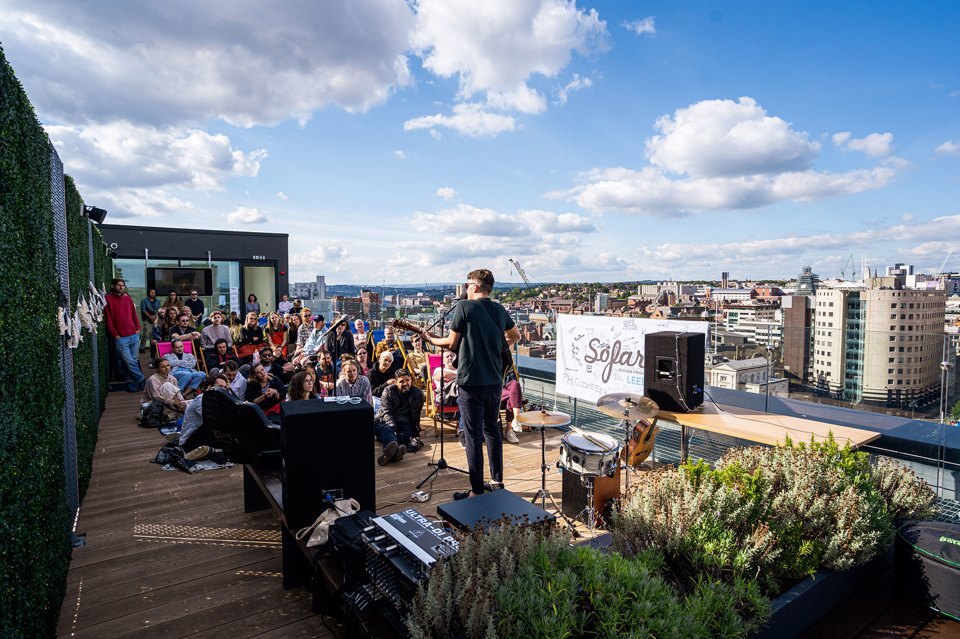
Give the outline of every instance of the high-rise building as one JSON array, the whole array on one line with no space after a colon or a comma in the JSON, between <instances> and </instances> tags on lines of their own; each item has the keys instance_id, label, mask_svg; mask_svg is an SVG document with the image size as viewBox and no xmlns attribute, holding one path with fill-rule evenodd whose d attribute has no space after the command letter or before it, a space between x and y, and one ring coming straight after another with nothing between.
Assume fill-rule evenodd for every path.
<instances>
[{"instance_id":1,"label":"high-rise building","mask_svg":"<svg viewBox=\"0 0 960 639\"><path fill-rule=\"evenodd\" d=\"M808 265L802 268L802 271L798 281L796 292L797 295L804 295L811 296L815 294L817 289L817 286L820 282L820 277L812 272L812 267Z\"/></svg>"},{"instance_id":2,"label":"high-rise building","mask_svg":"<svg viewBox=\"0 0 960 639\"><path fill-rule=\"evenodd\" d=\"M603 313L608 308L610 297L610 295L605 293L597 293L595 297L594 310L595 313Z\"/></svg>"},{"instance_id":3,"label":"high-rise building","mask_svg":"<svg viewBox=\"0 0 960 639\"><path fill-rule=\"evenodd\" d=\"M316 275L316 297L322 300L327 298L325 280L325 276L321 275Z\"/></svg>"},{"instance_id":4,"label":"high-rise building","mask_svg":"<svg viewBox=\"0 0 960 639\"><path fill-rule=\"evenodd\" d=\"M811 328L813 320L813 309L814 299L810 295L781 296L783 347L782 351L784 376L796 380L806 380L809 366L809 358L813 341L813 332Z\"/></svg>"},{"instance_id":5,"label":"high-rise building","mask_svg":"<svg viewBox=\"0 0 960 639\"><path fill-rule=\"evenodd\" d=\"M820 289L816 292L814 312L814 343L811 357L811 382L844 401L889 406L925 405L938 399L941 355L944 337L945 294L941 291L901 290L886 288L860 289Z\"/></svg>"}]
</instances>

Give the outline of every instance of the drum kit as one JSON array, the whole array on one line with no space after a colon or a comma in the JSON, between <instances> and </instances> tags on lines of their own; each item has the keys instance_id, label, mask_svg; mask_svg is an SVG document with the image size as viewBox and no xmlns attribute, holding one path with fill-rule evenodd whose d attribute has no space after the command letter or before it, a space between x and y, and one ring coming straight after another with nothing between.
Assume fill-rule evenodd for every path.
<instances>
[{"instance_id":1,"label":"drum kit","mask_svg":"<svg viewBox=\"0 0 960 639\"><path fill-rule=\"evenodd\" d=\"M591 531L602 521L601 514L594 505L594 482L597 478L614 476L623 457L627 488L629 489L630 471L641 463L650 453L656 433L652 420L660 409L653 400L643 396L627 393L612 393L597 399L597 407L602 413L619 419L625 434L622 442L607 434L574 429L564 434L561 439L560 457L557 465L561 470L579 476L587 491L587 505L575 519L582 519ZM556 510L560 510L546 486L545 429L569 426L571 419L565 412L541 410L522 412L516 416L517 421L541 432L541 487L531 501L541 500L541 507L546 508L546 499L549 498Z\"/></svg>"}]
</instances>

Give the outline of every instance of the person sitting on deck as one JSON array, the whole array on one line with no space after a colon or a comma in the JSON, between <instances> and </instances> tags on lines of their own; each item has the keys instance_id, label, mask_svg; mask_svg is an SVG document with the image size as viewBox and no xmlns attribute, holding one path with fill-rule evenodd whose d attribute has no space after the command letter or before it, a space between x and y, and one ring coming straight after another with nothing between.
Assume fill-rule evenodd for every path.
<instances>
[{"instance_id":1,"label":"person sitting on deck","mask_svg":"<svg viewBox=\"0 0 960 639\"><path fill-rule=\"evenodd\" d=\"M225 365L228 361L240 362L229 349L227 340L223 339L218 339L215 343L214 351L206 356L207 368L211 374L220 372L224 369Z\"/></svg>"},{"instance_id":2,"label":"person sitting on deck","mask_svg":"<svg viewBox=\"0 0 960 639\"><path fill-rule=\"evenodd\" d=\"M264 367L268 374L278 379L282 383L286 383L287 377L286 373L282 365L276 362L273 347L268 344L263 346L260 351L260 362Z\"/></svg>"},{"instance_id":3,"label":"person sitting on deck","mask_svg":"<svg viewBox=\"0 0 960 639\"><path fill-rule=\"evenodd\" d=\"M226 342L228 349L233 347L233 343L229 328L223 325L223 316L222 312L218 310L214 310L210 316L211 324L203 328L201 332L201 346L205 352L212 354L215 349L216 342L222 339Z\"/></svg>"},{"instance_id":4,"label":"person sitting on deck","mask_svg":"<svg viewBox=\"0 0 960 639\"><path fill-rule=\"evenodd\" d=\"M245 324L240 328L240 338L234 342L237 348L237 353L241 361L246 364L253 364L253 353L257 352L264 342L264 334L263 329L259 326L257 313L252 312L247 312Z\"/></svg>"},{"instance_id":5,"label":"person sitting on deck","mask_svg":"<svg viewBox=\"0 0 960 639\"><path fill-rule=\"evenodd\" d=\"M399 349L399 344L396 339L395 328L391 325L384 327L384 339L376 343L373 354L374 360L379 360L380 355L386 351L390 351L393 355L395 359L401 356Z\"/></svg>"},{"instance_id":6,"label":"person sitting on deck","mask_svg":"<svg viewBox=\"0 0 960 639\"><path fill-rule=\"evenodd\" d=\"M423 344L421 336L415 333L411 337L411 342L412 350L406 353L416 382L424 387L427 379L427 354L423 349Z\"/></svg>"},{"instance_id":7,"label":"person sitting on deck","mask_svg":"<svg viewBox=\"0 0 960 639\"><path fill-rule=\"evenodd\" d=\"M358 397L362 399L373 407L373 402L372 389L369 380L365 377L359 374L359 369L358 362L353 358L346 355L341 366L341 373L336 385L336 396Z\"/></svg>"},{"instance_id":8,"label":"person sitting on deck","mask_svg":"<svg viewBox=\"0 0 960 639\"><path fill-rule=\"evenodd\" d=\"M214 388L223 391L229 391L229 381L224 374L212 374L200 387L201 391L196 398L189 402L184 413L178 444L185 453L184 457L189 460L196 461L203 459L209 454L211 448L207 442L215 441L211 434L203 431L203 424L202 401L207 390Z\"/></svg>"},{"instance_id":9,"label":"person sitting on deck","mask_svg":"<svg viewBox=\"0 0 960 639\"><path fill-rule=\"evenodd\" d=\"M173 352L166 355L165 359L170 362L172 369L171 374L177 381L180 390L186 399L191 392L195 395L206 376L204 372L198 370L198 361L195 355L184 351L183 343L179 338L171 341Z\"/></svg>"},{"instance_id":10,"label":"person sitting on deck","mask_svg":"<svg viewBox=\"0 0 960 639\"><path fill-rule=\"evenodd\" d=\"M267 372L263 364L257 363L252 365L245 392L244 399L249 402L256 403L267 416L279 415L280 405L285 393L282 382Z\"/></svg>"},{"instance_id":11,"label":"person sitting on deck","mask_svg":"<svg viewBox=\"0 0 960 639\"><path fill-rule=\"evenodd\" d=\"M247 379L241 372L237 360L231 360L226 362L222 371L227 378L230 384L230 389L237 398L241 399L245 397L247 386Z\"/></svg>"},{"instance_id":12,"label":"person sitting on deck","mask_svg":"<svg viewBox=\"0 0 960 639\"><path fill-rule=\"evenodd\" d=\"M424 402L423 392L414 386L409 372L404 369L396 371L394 384L387 386L383 393L378 411L375 417L375 435L383 446L383 451L377 461L382 466L395 461L400 461L408 450L415 451L422 447L423 443L419 436L420 415Z\"/></svg>"},{"instance_id":13,"label":"person sitting on deck","mask_svg":"<svg viewBox=\"0 0 960 639\"><path fill-rule=\"evenodd\" d=\"M146 380L141 403L148 404L154 401L161 401L169 408L181 413L186 409L186 401L181 394L176 378L171 375L171 365L168 360L161 358L154 362L156 372Z\"/></svg>"},{"instance_id":14,"label":"person sitting on deck","mask_svg":"<svg viewBox=\"0 0 960 639\"><path fill-rule=\"evenodd\" d=\"M321 396L326 396L330 394L334 391L336 382L336 373L333 363L331 354L326 351L321 351L319 355L317 365L315 370L316 374L316 381L315 383L317 391Z\"/></svg>"},{"instance_id":15,"label":"person sitting on deck","mask_svg":"<svg viewBox=\"0 0 960 639\"><path fill-rule=\"evenodd\" d=\"M201 340L202 334L197 331L195 327L190 326L191 316L188 309L185 313L181 312L178 317L176 326L172 327L169 332L169 336L171 340L176 336L183 340Z\"/></svg>"},{"instance_id":16,"label":"person sitting on deck","mask_svg":"<svg viewBox=\"0 0 960 639\"><path fill-rule=\"evenodd\" d=\"M394 360L393 355L389 350L381 353L374 367L369 370L368 375L371 384L373 396L379 398L387 387L396 383L395 373L397 369L394 365Z\"/></svg>"},{"instance_id":17,"label":"person sitting on deck","mask_svg":"<svg viewBox=\"0 0 960 639\"><path fill-rule=\"evenodd\" d=\"M288 387L287 397L287 401L295 401L320 398L315 389L315 373L310 370L304 370L294 374Z\"/></svg>"}]
</instances>

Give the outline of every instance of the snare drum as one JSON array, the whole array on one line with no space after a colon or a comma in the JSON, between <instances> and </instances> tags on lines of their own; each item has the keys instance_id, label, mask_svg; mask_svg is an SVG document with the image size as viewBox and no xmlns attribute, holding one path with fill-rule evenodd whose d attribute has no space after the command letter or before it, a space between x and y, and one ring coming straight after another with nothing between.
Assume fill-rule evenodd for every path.
<instances>
[{"instance_id":1,"label":"snare drum","mask_svg":"<svg viewBox=\"0 0 960 639\"><path fill-rule=\"evenodd\" d=\"M618 455L622 444L609 435L589 432L569 432L562 437L559 466L565 470L584 476L610 476L615 472L618 462Z\"/></svg>"}]
</instances>

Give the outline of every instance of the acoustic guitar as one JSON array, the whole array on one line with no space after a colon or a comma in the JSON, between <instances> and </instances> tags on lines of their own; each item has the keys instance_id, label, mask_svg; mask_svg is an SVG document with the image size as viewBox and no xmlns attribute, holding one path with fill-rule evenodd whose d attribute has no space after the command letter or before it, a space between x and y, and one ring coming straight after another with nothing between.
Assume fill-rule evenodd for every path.
<instances>
[{"instance_id":1,"label":"acoustic guitar","mask_svg":"<svg viewBox=\"0 0 960 639\"><path fill-rule=\"evenodd\" d=\"M624 452L624 460L629 466L636 467L646 460L652 452L656 435L659 431L659 427L652 423L645 420L638 420L635 424L627 447Z\"/></svg>"},{"instance_id":2,"label":"acoustic guitar","mask_svg":"<svg viewBox=\"0 0 960 639\"><path fill-rule=\"evenodd\" d=\"M501 372L504 383L508 374L515 369L512 354L504 338L501 353ZM396 328L407 330L418 334L422 337L425 330L416 325L401 319L394 319L392 325Z\"/></svg>"}]
</instances>

